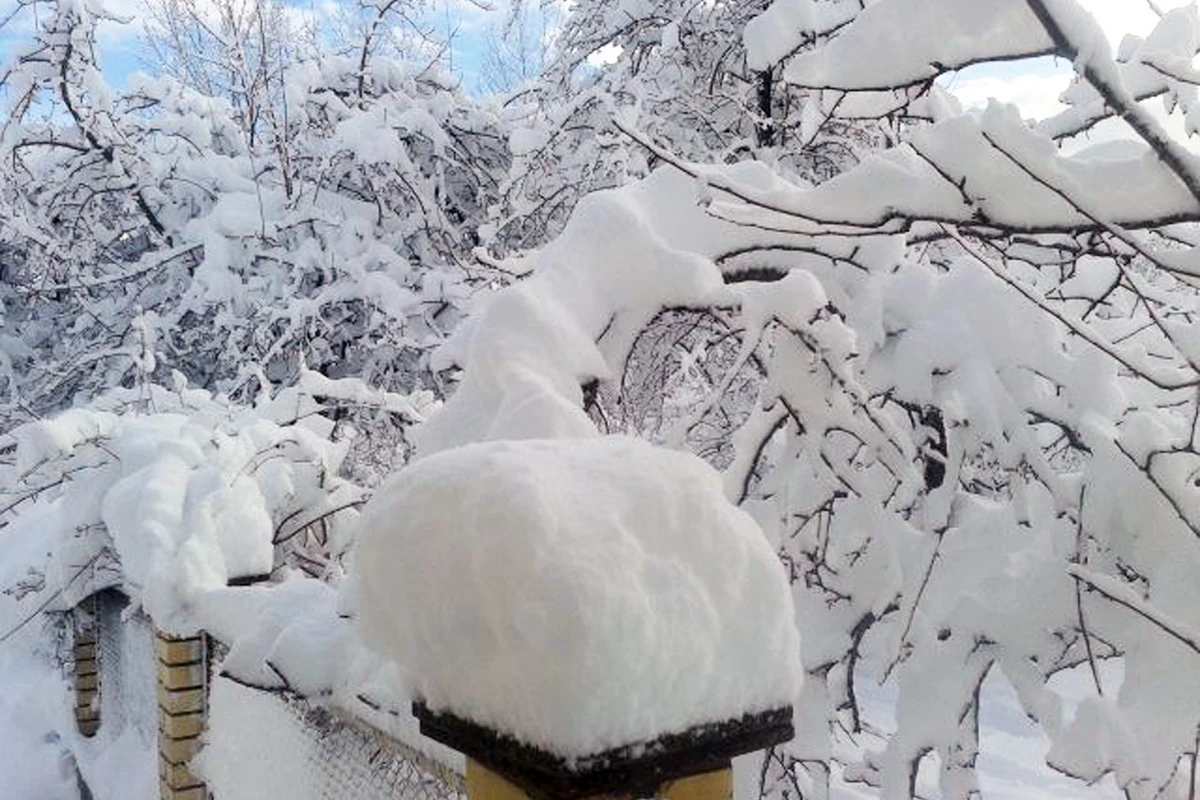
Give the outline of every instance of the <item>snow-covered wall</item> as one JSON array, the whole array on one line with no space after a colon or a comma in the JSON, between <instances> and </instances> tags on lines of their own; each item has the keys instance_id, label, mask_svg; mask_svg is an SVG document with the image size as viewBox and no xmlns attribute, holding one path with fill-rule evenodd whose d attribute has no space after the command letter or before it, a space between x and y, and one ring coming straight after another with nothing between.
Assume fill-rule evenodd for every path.
<instances>
[{"instance_id":1,"label":"snow-covered wall","mask_svg":"<svg viewBox=\"0 0 1200 800\"><path fill-rule=\"evenodd\" d=\"M249 688L229 679L218 676L211 689L208 744L198 765L205 775L215 800L252 800L277 797L292 800L398 800L462 800L464 793L461 778L449 769L412 751L386 734L332 712L324 705Z\"/></svg>"}]
</instances>

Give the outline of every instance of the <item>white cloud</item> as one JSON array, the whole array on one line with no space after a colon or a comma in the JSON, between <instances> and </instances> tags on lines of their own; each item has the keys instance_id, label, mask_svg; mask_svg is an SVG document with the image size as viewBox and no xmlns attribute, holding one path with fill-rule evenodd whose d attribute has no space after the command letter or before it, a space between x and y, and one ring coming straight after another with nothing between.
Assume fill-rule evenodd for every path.
<instances>
[{"instance_id":1,"label":"white cloud","mask_svg":"<svg viewBox=\"0 0 1200 800\"><path fill-rule=\"evenodd\" d=\"M106 0L104 7L107 12L118 19L101 21L97 29L98 45L104 50L132 47L140 33L140 28L137 21L143 10L139 0Z\"/></svg>"},{"instance_id":2,"label":"white cloud","mask_svg":"<svg viewBox=\"0 0 1200 800\"><path fill-rule=\"evenodd\" d=\"M947 87L968 108L984 107L990 99L1016 104L1027 118L1043 119L1065 109L1057 99L1070 81L1073 73L1066 63L1048 72L1042 63L1035 66L1032 61L1028 72L1014 72L1012 65L991 69L986 65L962 71ZM1094 16L1115 49L1126 35L1146 36L1159 20L1149 0L1077 0ZM1185 4L1187 0L1154 0L1163 12ZM1125 138L1130 135L1117 126L1117 132L1108 132L1104 139Z\"/></svg>"},{"instance_id":3,"label":"white cloud","mask_svg":"<svg viewBox=\"0 0 1200 800\"><path fill-rule=\"evenodd\" d=\"M950 89L966 108L984 107L992 99L1017 105L1025 118L1044 119L1067 108L1058 99L1071 80L1071 73L1064 71L1047 75L1025 74L1007 78L988 75L957 81L951 85Z\"/></svg>"}]
</instances>

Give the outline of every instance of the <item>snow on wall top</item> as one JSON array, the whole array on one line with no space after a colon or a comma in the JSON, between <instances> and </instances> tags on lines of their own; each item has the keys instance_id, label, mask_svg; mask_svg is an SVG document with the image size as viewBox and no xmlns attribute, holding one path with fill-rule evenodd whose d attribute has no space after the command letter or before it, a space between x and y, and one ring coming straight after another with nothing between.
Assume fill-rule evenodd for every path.
<instances>
[{"instance_id":1,"label":"snow on wall top","mask_svg":"<svg viewBox=\"0 0 1200 800\"><path fill-rule=\"evenodd\" d=\"M279 519L354 488L334 475L348 445L328 439L332 424L311 412L319 408L303 388L287 389L254 409L240 408L182 384L171 390L149 384L144 390L118 390L83 407L16 428L12 435L16 445L14 467L0 473L0 485L7 481L46 507L45 520L28 522L49 557L29 567L44 571L48 591L58 591L65 607L99 588L116 583L164 629L182 634L223 622L211 617L210 601L224 591L229 579L272 572L274 565L274 535ZM0 630L38 601L33 595L16 609L0 608ZM327 395L339 387L325 379L315 387Z\"/></svg>"},{"instance_id":2,"label":"snow on wall top","mask_svg":"<svg viewBox=\"0 0 1200 800\"><path fill-rule=\"evenodd\" d=\"M726 501L718 474L700 459L624 437L507 441L471 445L436 454L408 467L381 488L363 511L357 554L362 634L368 645L399 664L414 693L435 710L447 710L564 757L588 755L696 726L790 705L800 685L799 641L789 589L778 559L752 518Z\"/></svg>"}]
</instances>

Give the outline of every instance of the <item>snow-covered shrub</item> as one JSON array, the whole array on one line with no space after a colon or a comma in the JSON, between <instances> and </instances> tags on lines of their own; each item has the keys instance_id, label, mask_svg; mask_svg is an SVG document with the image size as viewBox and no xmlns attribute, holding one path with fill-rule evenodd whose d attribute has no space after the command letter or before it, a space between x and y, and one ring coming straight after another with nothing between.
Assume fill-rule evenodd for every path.
<instances>
[{"instance_id":1,"label":"snow-covered shrub","mask_svg":"<svg viewBox=\"0 0 1200 800\"><path fill-rule=\"evenodd\" d=\"M105 16L102 2L47 3L28 44L15 47L0 85L15 101L0 137L0 256L4 268L0 294L0 424L5 427L81 403L112 387L168 378L172 369L182 371L192 383L246 404L294 383L303 364L335 378L359 377L392 392L441 387L426 366L426 354L453 327L471 294L493 276L469 257L509 156L501 122L486 105L468 98L435 66L410 67L390 58L323 54L277 64L260 96L198 91L196 82L134 74L123 91L110 89L96 60L96 29ZM348 421L377 431L379 442L399 445L399 427L383 419L357 417ZM389 465L383 445L352 465L372 480Z\"/></svg>"}]
</instances>

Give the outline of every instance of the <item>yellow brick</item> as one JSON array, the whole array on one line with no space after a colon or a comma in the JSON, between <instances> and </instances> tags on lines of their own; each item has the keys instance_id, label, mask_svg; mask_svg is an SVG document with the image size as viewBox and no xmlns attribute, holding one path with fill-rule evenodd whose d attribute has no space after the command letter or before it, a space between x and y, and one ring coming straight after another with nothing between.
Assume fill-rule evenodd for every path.
<instances>
[{"instance_id":1,"label":"yellow brick","mask_svg":"<svg viewBox=\"0 0 1200 800\"><path fill-rule=\"evenodd\" d=\"M184 789L171 789L168 787L162 794L163 800L208 800L208 796L207 789L203 786L195 786Z\"/></svg>"},{"instance_id":2,"label":"yellow brick","mask_svg":"<svg viewBox=\"0 0 1200 800\"><path fill-rule=\"evenodd\" d=\"M172 764L160 757L159 763L161 783L165 783L168 789L175 789L186 788L203 784L185 765L178 765Z\"/></svg>"},{"instance_id":3,"label":"yellow brick","mask_svg":"<svg viewBox=\"0 0 1200 800\"><path fill-rule=\"evenodd\" d=\"M684 778L666 784L658 791L658 797L667 800L733 800L733 785L732 770L728 768L718 770Z\"/></svg>"},{"instance_id":4,"label":"yellow brick","mask_svg":"<svg viewBox=\"0 0 1200 800\"><path fill-rule=\"evenodd\" d=\"M155 645L157 658L166 665L174 665L200 661L204 655L203 641L199 637L187 639L173 639L165 638L161 634L156 637Z\"/></svg>"},{"instance_id":5,"label":"yellow brick","mask_svg":"<svg viewBox=\"0 0 1200 800\"><path fill-rule=\"evenodd\" d=\"M198 753L201 747L201 741L199 737L194 737L187 739L173 739L160 737L159 744L160 753L165 760L174 765L186 764Z\"/></svg>"},{"instance_id":6,"label":"yellow brick","mask_svg":"<svg viewBox=\"0 0 1200 800\"><path fill-rule=\"evenodd\" d=\"M204 692L202 688L177 691L171 691L160 684L158 688L158 702L161 709L171 714L177 714L203 710L205 702Z\"/></svg>"},{"instance_id":7,"label":"yellow brick","mask_svg":"<svg viewBox=\"0 0 1200 800\"><path fill-rule=\"evenodd\" d=\"M81 735L85 737L93 737L99 728L100 722L98 718L90 719L77 719L77 727Z\"/></svg>"},{"instance_id":8,"label":"yellow brick","mask_svg":"<svg viewBox=\"0 0 1200 800\"><path fill-rule=\"evenodd\" d=\"M76 710L77 716L94 716L98 714L99 706L98 693L94 690L87 690L76 694Z\"/></svg>"},{"instance_id":9,"label":"yellow brick","mask_svg":"<svg viewBox=\"0 0 1200 800\"><path fill-rule=\"evenodd\" d=\"M530 800L523 790L500 775L488 769L478 762L468 758L466 764L466 776L467 793L470 800Z\"/></svg>"},{"instance_id":10,"label":"yellow brick","mask_svg":"<svg viewBox=\"0 0 1200 800\"><path fill-rule=\"evenodd\" d=\"M205 720L202 712L190 713L177 716L172 716L165 713L160 708L159 715L159 731L168 738L187 738L198 735L205 729Z\"/></svg>"},{"instance_id":11,"label":"yellow brick","mask_svg":"<svg viewBox=\"0 0 1200 800\"><path fill-rule=\"evenodd\" d=\"M207 674L206 664L200 663L195 663L190 665L168 666L160 665L158 671L158 681L169 688L187 688L205 685Z\"/></svg>"},{"instance_id":12,"label":"yellow brick","mask_svg":"<svg viewBox=\"0 0 1200 800\"><path fill-rule=\"evenodd\" d=\"M97 673L91 673L89 674L76 675L75 680L75 687L78 694L86 691L94 691L98 688L99 682Z\"/></svg>"}]
</instances>

